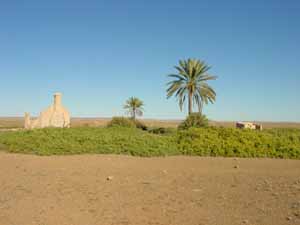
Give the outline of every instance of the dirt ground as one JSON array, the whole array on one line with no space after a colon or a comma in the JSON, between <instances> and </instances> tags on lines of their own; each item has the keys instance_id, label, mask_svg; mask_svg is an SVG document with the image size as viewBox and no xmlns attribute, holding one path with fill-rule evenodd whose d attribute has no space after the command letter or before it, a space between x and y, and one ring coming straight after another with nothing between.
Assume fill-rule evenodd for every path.
<instances>
[{"instance_id":1,"label":"dirt ground","mask_svg":"<svg viewBox=\"0 0 300 225\"><path fill-rule=\"evenodd\" d=\"M237 224L266 225L300 224L300 161L292 160L215 158L185 157L151 158L143 158L124 156L98 155L60 156L42 157L38 156L0 153L0 225L109 225L113 224L128 225L162 225L233 225Z\"/></svg>"}]
</instances>

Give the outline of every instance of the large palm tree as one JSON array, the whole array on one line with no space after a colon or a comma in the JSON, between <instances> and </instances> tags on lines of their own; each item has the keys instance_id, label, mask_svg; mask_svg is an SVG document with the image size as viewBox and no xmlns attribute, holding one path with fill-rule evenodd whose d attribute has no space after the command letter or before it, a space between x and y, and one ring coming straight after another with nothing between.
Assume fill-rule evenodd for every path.
<instances>
[{"instance_id":1,"label":"large palm tree","mask_svg":"<svg viewBox=\"0 0 300 225\"><path fill-rule=\"evenodd\" d=\"M126 102L124 106L124 110L125 108L134 120L136 119L136 116L142 116L143 114L144 108L143 110L144 102L139 99L135 97L130 97Z\"/></svg>"},{"instance_id":2,"label":"large palm tree","mask_svg":"<svg viewBox=\"0 0 300 225\"><path fill-rule=\"evenodd\" d=\"M179 66L174 66L178 72L177 74L172 74L168 75L169 77L175 79L167 83L168 86L167 91L167 99L174 95L178 98L180 110L182 110L185 101L188 97L188 111L190 115L193 110L193 106L195 103L198 107L200 113L202 113L203 104L214 103L216 98L216 94L212 87L210 87L206 82L210 80L214 80L218 77L209 75L207 72L210 68L205 62L199 60L194 59L190 59L186 60L179 60Z\"/></svg>"}]
</instances>

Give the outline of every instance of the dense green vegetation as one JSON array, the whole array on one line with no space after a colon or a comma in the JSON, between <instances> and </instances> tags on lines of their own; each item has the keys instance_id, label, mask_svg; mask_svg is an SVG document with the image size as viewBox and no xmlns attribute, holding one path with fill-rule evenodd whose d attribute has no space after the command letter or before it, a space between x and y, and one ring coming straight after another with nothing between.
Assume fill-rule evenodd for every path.
<instances>
[{"instance_id":1,"label":"dense green vegetation","mask_svg":"<svg viewBox=\"0 0 300 225\"><path fill-rule=\"evenodd\" d=\"M107 124L107 127L123 127L132 128L136 128L144 130L146 130L148 129L146 125L142 122L138 120L132 118L122 117L113 117L111 121Z\"/></svg>"},{"instance_id":2,"label":"dense green vegetation","mask_svg":"<svg viewBox=\"0 0 300 225\"><path fill-rule=\"evenodd\" d=\"M188 129L194 127L192 128L208 127L209 123L209 121L205 115L200 113L192 113L188 115L186 119L179 124L178 128L181 129Z\"/></svg>"},{"instance_id":3,"label":"dense green vegetation","mask_svg":"<svg viewBox=\"0 0 300 225\"><path fill-rule=\"evenodd\" d=\"M42 155L65 154L99 153L104 154L125 154L143 156L151 156L170 155L176 148L171 136L159 136L134 128L111 127L109 128L81 128L59 129L51 128L26 131L8 132L4 132L0 133L0 143L5 145L8 147L8 151L22 153L32 153Z\"/></svg>"},{"instance_id":4,"label":"dense green vegetation","mask_svg":"<svg viewBox=\"0 0 300 225\"><path fill-rule=\"evenodd\" d=\"M113 117L109 123L108 122L107 127L120 127L118 126L123 127L132 128L136 127L136 126L134 122L135 121L125 117Z\"/></svg>"},{"instance_id":5,"label":"dense green vegetation","mask_svg":"<svg viewBox=\"0 0 300 225\"><path fill-rule=\"evenodd\" d=\"M186 131L178 132L177 139L178 148L182 154L192 155L211 156L247 157L294 158L300 159L300 130L296 129L278 129L261 131L249 130L244 130L229 128L192 128Z\"/></svg>"},{"instance_id":6,"label":"dense green vegetation","mask_svg":"<svg viewBox=\"0 0 300 225\"><path fill-rule=\"evenodd\" d=\"M106 128L98 128L42 129L26 131L4 132L0 132L0 148L10 152L39 154L40 155L69 154L100 153L103 154L125 154L139 156L156 156L179 155L214 156L243 157L268 157L300 159L300 129L273 129L261 131L243 130L227 128L205 127L207 128L193 128L186 130L166 129L151 129L144 131L140 129L113 126Z\"/></svg>"}]
</instances>

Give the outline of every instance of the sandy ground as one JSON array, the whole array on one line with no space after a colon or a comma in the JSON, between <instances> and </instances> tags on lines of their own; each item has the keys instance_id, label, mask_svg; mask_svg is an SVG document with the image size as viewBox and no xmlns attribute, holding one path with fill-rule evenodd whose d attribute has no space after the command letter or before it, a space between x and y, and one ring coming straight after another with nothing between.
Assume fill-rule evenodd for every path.
<instances>
[{"instance_id":1,"label":"sandy ground","mask_svg":"<svg viewBox=\"0 0 300 225\"><path fill-rule=\"evenodd\" d=\"M215 158L185 157L151 158L143 158L123 156L107 156L97 155L41 157L37 156L0 153L0 225L104 225L108 224L157 225L208 225L212 224L221 225L249 224L254 225L300 224L300 161L288 160ZM111 176L111 180L106 179Z\"/></svg>"}]
</instances>

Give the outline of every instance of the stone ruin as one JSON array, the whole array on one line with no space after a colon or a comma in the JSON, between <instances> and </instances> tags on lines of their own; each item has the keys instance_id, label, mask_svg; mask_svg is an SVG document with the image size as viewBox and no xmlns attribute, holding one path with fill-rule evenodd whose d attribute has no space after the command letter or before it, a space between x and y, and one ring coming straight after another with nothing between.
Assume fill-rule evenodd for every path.
<instances>
[{"instance_id":1,"label":"stone ruin","mask_svg":"<svg viewBox=\"0 0 300 225\"><path fill-rule=\"evenodd\" d=\"M29 113L25 113L25 123L24 125L25 129L43 128L48 127L69 128L70 126L70 115L67 109L63 107L62 103L62 94L60 93L55 93L54 96L54 103L44 111L40 113L40 116L36 119L31 119Z\"/></svg>"},{"instance_id":2,"label":"stone ruin","mask_svg":"<svg viewBox=\"0 0 300 225\"><path fill-rule=\"evenodd\" d=\"M236 124L236 128L243 129L259 130L263 130L263 128L261 124L254 123L250 122L237 122Z\"/></svg>"}]
</instances>

